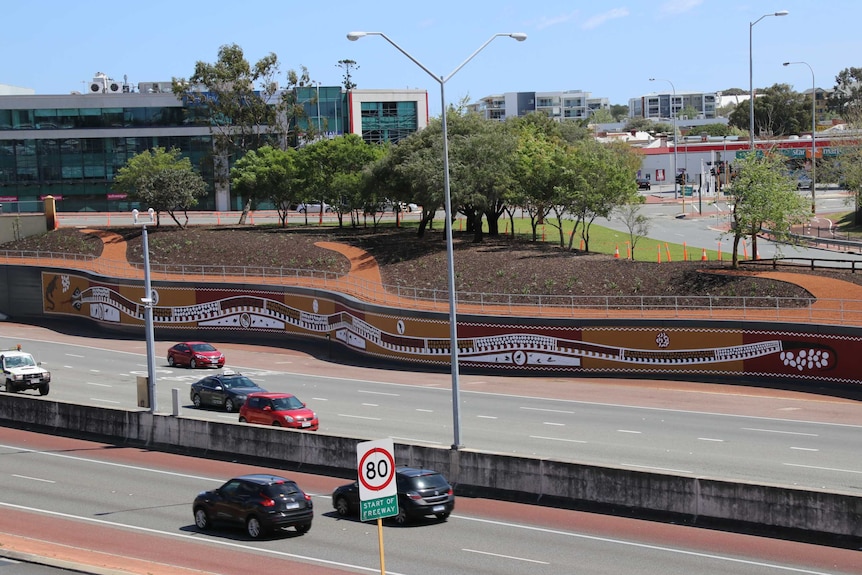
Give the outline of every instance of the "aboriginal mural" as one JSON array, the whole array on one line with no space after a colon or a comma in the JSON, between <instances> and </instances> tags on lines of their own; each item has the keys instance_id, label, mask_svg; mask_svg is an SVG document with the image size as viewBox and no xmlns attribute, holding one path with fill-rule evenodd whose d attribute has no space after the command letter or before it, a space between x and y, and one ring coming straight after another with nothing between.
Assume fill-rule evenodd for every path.
<instances>
[{"instance_id":1,"label":"aboriginal mural","mask_svg":"<svg viewBox=\"0 0 862 575\"><path fill-rule=\"evenodd\" d=\"M771 324L789 328L783 331L743 329L735 322L732 328L723 328L719 322L680 323L658 322L653 326L640 322L632 326L608 325L595 321L579 325L577 320L548 320L529 318L502 318L459 315L458 350L461 365L510 372L574 372L601 374L673 374L746 376L860 384L860 377L855 360L862 351L862 337L795 330L792 324ZM369 355L411 362L448 365L451 356L448 315L365 305L333 293L284 289L271 291L241 286L213 288L179 284L152 289L154 328L227 331L240 330L325 338ZM97 281L87 275L42 271L43 313L82 317L105 325L144 326L143 287L133 282Z\"/></svg>"}]
</instances>

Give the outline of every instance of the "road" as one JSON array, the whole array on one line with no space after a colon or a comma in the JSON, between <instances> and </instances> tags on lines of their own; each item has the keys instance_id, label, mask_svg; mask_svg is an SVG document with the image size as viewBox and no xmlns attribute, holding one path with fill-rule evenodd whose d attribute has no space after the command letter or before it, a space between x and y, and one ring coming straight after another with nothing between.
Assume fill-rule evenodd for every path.
<instances>
[{"instance_id":1,"label":"road","mask_svg":"<svg viewBox=\"0 0 862 575\"><path fill-rule=\"evenodd\" d=\"M380 572L376 525L338 517L331 509L329 493L344 480L288 472L313 498L316 514L311 531L301 537L292 532L258 542L247 539L242 532L220 529L202 534L193 526L190 502L198 491L218 486L229 477L252 471L286 474L278 469L259 469L228 462L207 460L0 428L0 485L0 534L5 546L54 543L65 545L60 551L68 560L97 561L104 566L117 565L136 573L183 575L193 568L196 573L247 574L254 564L271 573L297 572L319 574ZM383 536L386 573L393 575L469 573L479 575L587 573L644 574L734 573L739 575L836 574L862 573L858 550L854 551L548 508L460 497L448 522L425 521L403 528L385 526Z\"/></svg>"},{"instance_id":2,"label":"road","mask_svg":"<svg viewBox=\"0 0 862 575\"><path fill-rule=\"evenodd\" d=\"M753 388L690 383L568 378L461 376L461 436L465 447L633 469L862 493L862 465L858 457L858 437L862 427L862 403L840 398ZM318 412L322 433L369 439L391 437L400 442L448 446L452 441L451 381L448 374L362 368L318 359L296 350L217 343L228 356L228 365L273 391L290 391ZM72 336L37 327L5 323L0 348L20 344L47 363L53 374L51 399L122 408L136 406L136 376L146 374L144 342L131 339L117 340ZM163 358L171 341L156 341L158 411L170 414L172 389L177 389L182 415L236 423L238 415L212 410L197 410L190 406L189 385L208 372L168 367Z\"/></svg>"}]
</instances>

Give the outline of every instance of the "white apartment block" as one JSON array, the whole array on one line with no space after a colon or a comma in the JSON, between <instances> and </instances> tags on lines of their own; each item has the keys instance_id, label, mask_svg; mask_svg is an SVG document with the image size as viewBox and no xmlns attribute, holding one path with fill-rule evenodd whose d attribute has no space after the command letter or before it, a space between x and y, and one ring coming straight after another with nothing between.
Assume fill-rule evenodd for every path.
<instances>
[{"instance_id":1,"label":"white apartment block","mask_svg":"<svg viewBox=\"0 0 862 575\"><path fill-rule=\"evenodd\" d=\"M629 100L629 118L636 118L640 117L658 120L669 120L676 116L678 120L711 119L716 118L716 107L718 99L717 94L713 92L708 93L696 92L679 92L675 93L653 93ZM685 108L692 108L697 112L694 118L683 117L681 113Z\"/></svg>"},{"instance_id":2,"label":"white apartment block","mask_svg":"<svg viewBox=\"0 0 862 575\"><path fill-rule=\"evenodd\" d=\"M535 112L543 112L553 119L559 121L567 119L585 119L599 109L610 109L609 98L592 98L591 93L578 90L569 90L565 91L537 92L509 92L502 94L487 96L467 106L469 110L478 113L487 119L502 120L511 117L523 116Z\"/></svg>"}]
</instances>

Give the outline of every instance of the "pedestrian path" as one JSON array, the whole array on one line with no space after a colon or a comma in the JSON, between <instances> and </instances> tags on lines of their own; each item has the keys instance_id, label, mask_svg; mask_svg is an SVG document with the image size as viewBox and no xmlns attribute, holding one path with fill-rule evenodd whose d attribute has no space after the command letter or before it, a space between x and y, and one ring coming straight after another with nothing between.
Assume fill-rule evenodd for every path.
<instances>
[{"instance_id":1,"label":"pedestrian path","mask_svg":"<svg viewBox=\"0 0 862 575\"><path fill-rule=\"evenodd\" d=\"M729 319L858 325L862 324L862 286L838 279L811 275L772 271L723 270L718 272L710 272L753 276L793 283L808 291L816 301L809 308L757 309L678 309L640 310L586 309L581 307L544 305L540 306L511 305L495 303L479 304L458 302L457 313L497 316L580 318L629 317L663 319L673 318L692 319ZM346 275L321 277L273 276L252 278L247 275L219 275L218 282L227 282L290 285L318 288L346 294L367 302L396 308L444 312L449 312L449 301L434 301L409 297L386 291L376 259L364 250L346 244L331 242L318 242L318 246L340 253L350 261L350 270ZM101 237L104 247L99 258L74 258L38 259L6 257L0 263L35 265L43 267L69 267L110 277L144 279L143 267L129 263L126 253L127 246L123 236L108 230L86 229L81 231ZM212 282L217 278L201 274L153 272L150 280L179 281L198 283Z\"/></svg>"}]
</instances>

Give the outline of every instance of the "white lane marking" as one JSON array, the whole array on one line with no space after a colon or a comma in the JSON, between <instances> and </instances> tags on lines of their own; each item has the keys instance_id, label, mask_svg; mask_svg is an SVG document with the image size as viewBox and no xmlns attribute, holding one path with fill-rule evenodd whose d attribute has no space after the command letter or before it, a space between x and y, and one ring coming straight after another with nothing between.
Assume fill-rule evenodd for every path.
<instances>
[{"instance_id":1,"label":"white lane marking","mask_svg":"<svg viewBox=\"0 0 862 575\"><path fill-rule=\"evenodd\" d=\"M113 385L93 382L86 382L86 385L90 385L95 386L110 388L114 386Z\"/></svg>"},{"instance_id":2,"label":"white lane marking","mask_svg":"<svg viewBox=\"0 0 862 575\"><path fill-rule=\"evenodd\" d=\"M543 422L544 425L555 426L565 426L565 424L563 423L549 422L545 421L547 422Z\"/></svg>"},{"instance_id":3,"label":"white lane marking","mask_svg":"<svg viewBox=\"0 0 862 575\"><path fill-rule=\"evenodd\" d=\"M312 563L351 569L372 573L379 573L379 568L371 568L304 555L268 549L222 540L216 542L200 538L199 533L191 534L178 533L173 531L165 531L113 522L84 516L80 516L36 508L0 502L0 507L4 507L56 517L80 521L122 529L191 541L210 544L215 543L219 546L233 548L277 557L295 559L307 561ZM405 575L392 571L386 571L395 575Z\"/></svg>"},{"instance_id":4,"label":"white lane marking","mask_svg":"<svg viewBox=\"0 0 862 575\"><path fill-rule=\"evenodd\" d=\"M519 557L483 551L476 550L472 549L463 548L462 551L501 558L508 559L525 562L548 565L551 564L548 562Z\"/></svg>"},{"instance_id":5,"label":"white lane marking","mask_svg":"<svg viewBox=\"0 0 862 575\"><path fill-rule=\"evenodd\" d=\"M341 417L360 419L378 421L382 420L380 419L382 418L372 417L366 417L349 414L336 414Z\"/></svg>"},{"instance_id":6,"label":"white lane marking","mask_svg":"<svg viewBox=\"0 0 862 575\"><path fill-rule=\"evenodd\" d=\"M690 474L694 472L688 470L684 470L643 465L626 463L622 462L620 465L627 467L646 469L669 472Z\"/></svg>"},{"instance_id":7,"label":"white lane marking","mask_svg":"<svg viewBox=\"0 0 862 575\"><path fill-rule=\"evenodd\" d=\"M375 395L389 396L396 397L400 397L401 394L395 393L381 392L366 390L357 390L357 393L361 393Z\"/></svg>"},{"instance_id":8,"label":"white lane marking","mask_svg":"<svg viewBox=\"0 0 862 575\"><path fill-rule=\"evenodd\" d=\"M492 416L478 415L477 418L484 419L488 419L495 420L499 418L495 416Z\"/></svg>"},{"instance_id":9,"label":"white lane marking","mask_svg":"<svg viewBox=\"0 0 862 575\"><path fill-rule=\"evenodd\" d=\"M20 475L16 474L12 474L12 478L13 477L34 481L49 483L56 483L56 481L40 478L29 476Z\"/></svg>"},{"instance_id":10,"label":"white lane marking","mask_svg":"<svg viewBox=\"0 0 862 575\"><path fill-rule=\"evenodd\" d=\"M712 438L699 437L696 439L703 441L719 442L723 442L726 441L722 439Z\"/></svg>"},{"instance_id":11,"label":"white lane marking","mask_svg":"<svg viewBox=\"0 0 862 575\"><path fill-rule=\"evenodd\" d=\"M433 413L434 411L434 410L418 408L416 408L415 411L429 413Z\"/></svg>"},{"instance_id":12,"label":"white lane marking","mask_svg":"<svg viewBox=\"0 0 862 575\"><path fill-rule=\"evenodd\" d=\"M790 448L791 450L795 450L813 452L819 452L820 450L816 448L809 448L797 447L791 446Z\"/></svg>"},{"instance_id":13,"label":"white lane marking","mask_svg":"<svg viewBox=\"0 0 862 575\"><path fill-rule=\"evenodd\" d=\"M530 438L535 439L557 441L584 444L588 441L571 439L562 438L558 438L543 436L537 436L531 435Z\"/></svg>"},{"instance_id":14,"label":"white lane marking","mask_svg":"<svg viewBox=\"0 0 862 575\"><path fill-rule=\"evenodd\" d=\"M312 397L312 400L317 401L328 401L328 399L326 398Z\"/></svg>"},{"instance_id":15,"label":"white lane marking","mask_svg":"<svg viewBox=\"0 0 862 575\"><path fill-rule=\"evenodd\" d=\"M812 575L830 575L829 573L804 569L769 563L682 549L597 536L519 524L515 524L494 520L456 515L451 517L467 521L471 521L503 527L519 529L540 533L568 537L575 539L603 542L623 546L662 552L679 555L708 559L730 563L762 567L782 571Z\"/></svg>"},{"instance_id":16,"label":"white lane marking","mask_svg":"<svg viewBox=\"0 0 862 575\"><path fill-rule=\"evenodd\" d=\"M101 370L97 369L90 369L89 371L92 373L101 373Z\"/></svg>"},{"instance_id":17,"label":"white lane marking","mask_svg":"<svg viewBox=\"0 0 862 575\"><path fill-rule=\"evenodd\" d=\"M862 474L862 471L858 470L854 470L816 466L788 463L783 463L783 465L787 466L827 471L831 471L847 473L858 474Z\"/></svg>"},{"instance_id":18,"label":"white lane marking","mask_svg":"<svg viewBox=\"0 0 862 575\"><path fill-rule=\"evenodd\" d=\"M276 361L275 363L279 365L290 364L294 363L291 361Z\"/></svg>"},{"instance_id":19,"label":"white lane marking","mask_svg":"<svg viewBox=\"0 0 862 575\"><path fill-rule=\"evenodd\" d=\"M569 410L563 410L543 408L539 408L527 407L521 406L520 409L525 410L531 411L546 412L555 413L568 414L572 415L576 412Z\"/></svg>"},{"instance_id":20,"label":"white lane marking","mask_svg":"<svg viewBox=\"0 0 862 575\"><path fill-rule=\"evenodd\" d=\"M441 444L441 442L422 439L411 438L407 437L403 437L393 436L393 440L394 439L405 441L418 442L428 444L433 444L437 445Z\"/></svg>"},{"instance_id":21,"label":"white lane marking","mask_svg":"<svg viewBox=\"0 0 862 575\"><path fill-rule=\"evenodd\" d=\"M379 405L377 404L367 403L363 403L360 405L370 407L379 407Z\"/></svg>"},{"instance_id":22,"label":"white lane marking","mask_svg":"<svg viewBox=\"0 0 862 575\"><path fill-rule=\"evenodd\" d=\"M119 404L122 402L118 401L111 400L96 398L90 398L90 401L97 402L115 404Z\"/></svg>"},{"instance_id":23,"label":"white lane marking","mask_svg":"<svg viewBox=\"0 0 862 575\"><path fill-rule=\"evenodd\" d=\"M641 431L629 430L622 429L618 429L617 432L623 433L636 434L642 434L642 432Z\"/></svg>"},{"instance_id":24,"label":"white lane marking","mask_svg":"<svg viewBox=\"0 0 862 575\"><path fill-rule=\"evenodd\" d=\"M818 437L820 435L811 433L796 432L777 430L758 428L742 428L742 430L759 432L770 433L805 436Z\"/></svg>"},{"instance_id":25,"label":"white lane marking","mask_svg":"<svg viewBox=\"0 0 862 575\"><path fill-rule=\"evenodd\" d=\"M82 358L86 357L83 355L72 354L70 353L66 353L65 355L68 357Z\"/></svg>"}]
</instances>

